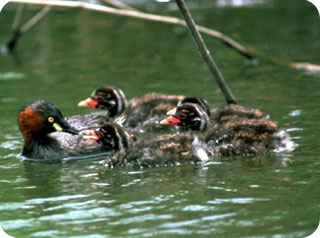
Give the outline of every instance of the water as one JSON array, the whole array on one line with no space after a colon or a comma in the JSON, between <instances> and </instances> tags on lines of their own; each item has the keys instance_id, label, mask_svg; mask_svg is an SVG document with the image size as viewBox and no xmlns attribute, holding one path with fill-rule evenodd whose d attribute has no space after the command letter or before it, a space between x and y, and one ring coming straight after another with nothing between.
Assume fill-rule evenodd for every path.
<instances>
[{"instance_id":1,"label":"water","mask_svg":"<svg viewBox=\"0 0 320 238\"><path fill-rule=\"evenodd\" d=\"M288 129L298 147L294 152L283 157L270 156L249 158L226 158L199 167L187 166L138 170L105 170L99 161L85 161L63 164L44 164L22 163L17 156L24 145L16 123L16 115L21 106L36 99L43 98L54 102L67 115L90 113L95 110L77 108L76 103L88 95L94 88L104 85L115 85L123 89L128 97L141 96L150 91L203 96L215 107L223 105L224 99L199 55L196 51L187 31L180 27L76 10L57 9L20 40L15 55L0 55L0 129L0 224L6 232L15 237L47 238L170 237L255 237L290 238L305 237L314 231L319 221L320 174L319 151L319 119L320 75L290 68L285 65L271 62L269 56L285 61L319 63L320 37L320 20L315 8L306 1L250 1L255 4L248 7L232 7L214 8L216 1L193 1L193 15L198 23L218 30L258 50L260 64L254 66L241 56L211 37L203 36L208 46L239 102L244 105L257 108L267 113L284 128ZM11 5L6 7L0 15L0 43L8 39L15 7ZM167 15L179 16L172 3L148 3L148 10ZM35 14L37 8L30 7L25 17Z\"/></svg>"}]
</instances>

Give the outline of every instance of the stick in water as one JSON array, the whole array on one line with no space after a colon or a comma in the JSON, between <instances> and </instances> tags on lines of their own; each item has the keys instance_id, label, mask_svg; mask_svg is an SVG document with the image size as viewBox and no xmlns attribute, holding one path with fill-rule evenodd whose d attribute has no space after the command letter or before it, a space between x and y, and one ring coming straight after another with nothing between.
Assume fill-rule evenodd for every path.
<instances>
[{"instance_id":1,"label":"stick in water","mask_svg":"<svg viewBox=\"0 0 320 238\"><path fill-rule=\"evenodd\" d=\"M12 31L13 33L10 39L2 47L2 51L6 53L9 52L13 52L20 37L28 31L41 20L44 16L48 14L52 7L50 6L46 6L41 10L26 23L22 26L20 26L21 24L22 13L18 13L21 12L18 8L17 16L20 16L15 18L13 25L13 29Z\"/></svg>"},{"instance_id":2,"label":"stick in water","mask_svg":"<svg viewBox=\"0 0 320 238\"><path fill-rule=\"evenodd\" d=\"M189 29L193 38L195 41L196 45L207 64L210 70L213 74L217 82L225 97L228 104L236 104L236 100L218 68L210 53L205 44L197 28L184 0L176 0L178 6L181 12L187 23Z\"/></svg>"},{"instance_id":3,"label":"stick in water","mask_svg":"<svg viewBox=\"0 0 320 238\"><path fill-rule=\"evenodd\" d=\"M16 45L17 40L20 36L20 26L22 21L23 15L25 9L25 5L20 5L17 10L16 13L12 26L12 36L10 40L2 46L2 52L6 53L10 51L11 52L12 52Z\"/></svg>"}]
</instances>

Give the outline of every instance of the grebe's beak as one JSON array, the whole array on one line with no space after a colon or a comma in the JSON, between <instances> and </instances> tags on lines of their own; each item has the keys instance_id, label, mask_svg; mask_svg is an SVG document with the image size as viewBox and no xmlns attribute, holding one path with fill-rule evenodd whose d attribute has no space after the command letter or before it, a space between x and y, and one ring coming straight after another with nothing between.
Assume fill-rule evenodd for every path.
<instances>
[{"instance_id":1,"label":"grebe's beak","mask_svg":"<svg viewBox=\"0 0 320 238\"><path fill-rule=\"evenodd\" d=\"M71 134L78 135L79 133L79 131L73 127L69 127L67 128L63 128L63 132L66 132Z\"/></svg>"},{"instance_id":2,"label":"grebe's beak","mask_svg":"<svg viewBox=\"0 0 320 238\"><path fill-rule=\"evenodd\" d=\"M175 125L181 122L181 120L173 115L176 113L176 107L172 109L167 112L166 115L169 116L165 119L161 121L160 122L161 125L168 125L172 124Z\"/></svg>"},{"instance_id":3,"label":"grebe's beak","mask_svg":"<svg viewBox=\"0 0 320 238\"><path fill-rule=\"evenodd\" d=\"M168 125L172 124L175 125L181 122L179 118L172 116L170 116L165 119L161 121L160 122L161 125Z\"/></svg>"},{"instance_id":4,"label":"grebe's beak","mask_svg":"<svg viewBox=\"0 0 320 238\"><path fill-rule=\"evenodd\" d=\"M96 107L98 105L98 101L90 97L86 99L81 101L78 103L78 107Z\"/></svg>"},{"instance_id":5,"label":"grebe's beak","mask_svg":"<svg viewBox=\"0 0 320 238\"><path fill-rule=\"evenodd\" d=\"M79 134L79 131L73 127L70 126L66 121L62 121L61 123L54 122L52 125L55 130L55 131L60 132L64 132L77 135Z\"/></svg>"}]
</instances>

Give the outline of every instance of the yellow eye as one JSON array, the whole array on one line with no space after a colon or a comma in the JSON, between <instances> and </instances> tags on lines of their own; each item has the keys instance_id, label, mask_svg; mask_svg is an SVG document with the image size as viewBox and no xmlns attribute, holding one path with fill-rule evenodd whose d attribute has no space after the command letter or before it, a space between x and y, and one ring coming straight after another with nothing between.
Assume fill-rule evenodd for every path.
<instances>
[{"instance_id":1,"label":"yellow eye","mask_svg":"<svg viewBox=\"0 0 320 238\"><path fill-rule=\"evenodd\" d=\"M51 124L52 123L54 122L54 118L53 117L49 117L48 120Z\"/></svg>"}]
</instances>

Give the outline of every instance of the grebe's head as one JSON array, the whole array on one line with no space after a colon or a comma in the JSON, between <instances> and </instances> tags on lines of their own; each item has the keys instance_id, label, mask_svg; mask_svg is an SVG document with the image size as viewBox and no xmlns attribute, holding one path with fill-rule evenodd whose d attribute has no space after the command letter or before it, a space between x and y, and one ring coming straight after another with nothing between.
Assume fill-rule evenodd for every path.
<instances>
[{"instance_id":1,"label":"grebe's head","mask_svg":"<svg viewBox=\"0 0 320 238\"><path fill-rule=\"evenodd\" d=\"M110 117L112 117L116 116L120 114L125 110L127 103L125 96L125 95L121 89L114 87L102 87L93 91L90 97L78 103L79 108L80 107L93 107L107 110Z\"/></svg>"},{"instance_id":2,"label":"grebe's head","mask_svg":"<svg viewBox=\"0 0 320 238\"><path fill-rule=\"evenodd\" d=\"M132 143L132 135L127 132L126 130L116 123L108 123L97 130L98 142L102 144L109 150L114 150L116 151L125 149L130 147Z\"/></svg>"},{"instance_id":3,"label":"grebe's head","mask_svg":"<svg viewBox=\"0 0 320 238\"><path fill-rule=\"evenodd\" d=\"M176 106L180 106L185 103L190 103L199 105L207 114L210 118L211 114L210 109L208 102L204 99L200 97L185 97L183 100L179 101L178 105Z\"/></svg>"},{"instance_id":4,"label":"grebe's head","mask_svg":"<svg viewBox=\"0 0 320 238\"><path fill-rule=\"evenodd\" d=\"M29 105L25 106L19 111L18 116L18 125L20 130L23 135L25 140L28 141L34 139L40 139L44 137L48 134L54 132L65 132L73 134L78 134L77 130L69 125L65 120L61 112L53 103L43 100L38 100Z\"/></svg>"},{"instance_id":5,"label":"grebe's head","mask_svg":"<svg viewBox=\"0 0 320 238\"><path fill-rule=\"evenodd\" d=\"M207 114L202 108L202 107L197 104L189 103L182 103L184 104L179 105L175 108L167 112L168 117L160 122L160 124L165 125L173 124L184 128L199 131L204 131L207 127L209 123L209 118Z\"/></svg>"}]
</instances>

